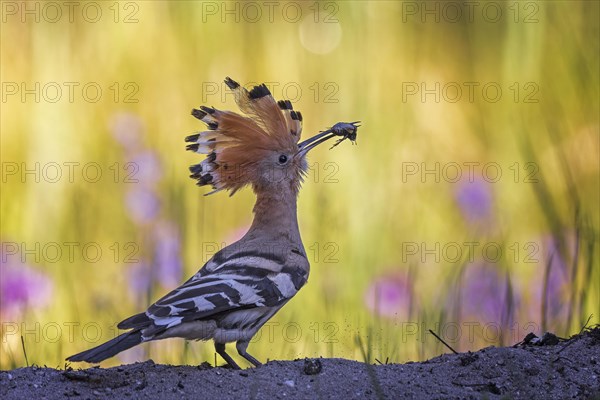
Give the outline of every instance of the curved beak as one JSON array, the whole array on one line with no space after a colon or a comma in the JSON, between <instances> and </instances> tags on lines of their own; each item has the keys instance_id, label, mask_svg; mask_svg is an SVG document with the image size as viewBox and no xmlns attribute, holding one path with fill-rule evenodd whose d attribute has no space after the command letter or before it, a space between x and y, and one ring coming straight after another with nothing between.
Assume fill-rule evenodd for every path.
<instances>
[{"instance_id":1,"label":"curved beak","mask_svg":"<svg viewBox=\"0 0 600 400\"><path fill-rule=\"evenodd\" d=\"M331 148L335 147L344 140L348 139L353 142L356 142L357 130L360 125L356 125L361 121L357 121L353 122L341 122L337 123L331 128L321 132L314 136L298 144L298 151L297 155L303 156L309 151L318 145L336 136L343 136Z\"/></svg>"}]
</instances>

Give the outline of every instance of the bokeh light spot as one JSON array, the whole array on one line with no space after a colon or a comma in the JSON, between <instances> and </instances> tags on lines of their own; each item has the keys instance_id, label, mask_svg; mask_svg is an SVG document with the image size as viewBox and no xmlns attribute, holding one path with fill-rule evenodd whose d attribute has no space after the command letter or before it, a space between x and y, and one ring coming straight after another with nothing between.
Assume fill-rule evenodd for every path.
<instances>
[{"instance_id":1,"label":"bokeh light spot","mask_svg":"<svg viewBox=\"0 0 600 400\"><path fill-rule=\"evenodd\" d=\"M309 51L316 54L327 54L333 51L340 43L342 36L342 30L339 22L315 22L315 15L310 13L302 22L299 27L300 40L303 47Z\"/></svg>"}]
</instances>

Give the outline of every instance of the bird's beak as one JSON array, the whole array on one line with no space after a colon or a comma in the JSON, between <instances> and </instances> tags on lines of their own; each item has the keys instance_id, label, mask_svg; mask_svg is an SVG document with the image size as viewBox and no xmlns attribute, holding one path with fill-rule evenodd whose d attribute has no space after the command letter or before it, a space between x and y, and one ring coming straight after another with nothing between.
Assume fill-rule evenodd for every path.
<instances>
[{"instance_id":1,"label":"bird's beak","mask_svg":"<svg viewBox=\"0 0 600 400\"><path fill-rule=\"evenodd\" d=\"M336 145L343 140L348 139L354 142L356 140L357 128L361 125L356 125L359 121L349 123L339 122L329 129L321 132L314 136L298 144L298 151L297 155L304 156L309 151L318 145L336 136L342 136L342 139L339 139Z\"/></svg>"}]
</instances>

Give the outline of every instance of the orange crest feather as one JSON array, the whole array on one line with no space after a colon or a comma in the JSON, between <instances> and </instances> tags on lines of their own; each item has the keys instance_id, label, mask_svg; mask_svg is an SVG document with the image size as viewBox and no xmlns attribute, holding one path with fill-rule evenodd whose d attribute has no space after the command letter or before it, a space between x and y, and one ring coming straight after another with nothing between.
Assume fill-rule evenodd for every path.
<instances>
[{"instance_id":1,"label":"orange crest feather","mask_svg":"<svg viewBox=\"0 0 600 400\"><path fill-rule=\"evenodd\" d=\"M202 154L207 154L206 160L190 167L191 177L197 180L198 186L211 185L214 189L210 194L225 189L233 193L252 181L253 165L268 151L292 152L296 150L302 129L302 116L300 112L294 111L289 100L276 102L265 84L260 84L249 91L227 76L225 83L234 92L236 103L245 116L229 111L223 111L203 106L192 111L192 115L207 124L209 130L188 136L185 141L190 143L186 149Z\"/></svg>"}]
</instances>

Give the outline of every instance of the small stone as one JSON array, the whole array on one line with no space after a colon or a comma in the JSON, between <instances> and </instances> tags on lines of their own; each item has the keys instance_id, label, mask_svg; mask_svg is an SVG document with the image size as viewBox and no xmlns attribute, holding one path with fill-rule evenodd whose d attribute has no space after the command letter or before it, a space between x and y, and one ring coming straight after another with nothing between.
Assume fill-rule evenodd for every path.
<instances>
[{"instance_id":1,"label":"small stone","mask_svg":"<svg viewBox=\"0 0 600 400\"><path fill-rule=\"evenodd\" d=\"M540 341L541 346L542 345L555 345L559 343L559 340L557 336L552 333L548 332L545 332L542 337Z\"/></svg>"},{"instance_id":2,"label":"small stone","mask_svg":"<svg viewBox=\"0 0 600 400\"><path fill-rule=\"evenodd\" d=\"M201 370L204 369L211 369L213 368L211 364L205 361L204 362L200 364L197 368Z\"/></svg>"},{"instance_id":3,"label":"small stone","mask_svg":"<svg viewBox=\"0 0 600 400\"><path fill-rule=\"evenodd\" d=\"M147 385L147 381L143 380L145 381L136 381L136 383L135 390L140 391L144 389Z\"/></svg>"},{"instance_id":4,"label":"small stone","mask_svg":"<svg viewBox=\"0 0 600 400\"><path fill-rule=\"evenodd\" d=\"M478 354L474 354L470 352L467 352L469 353L459 355L459 358L461 366L467 366L473 363L478 360L479 356Z\"/></svg>"},{"instance_id":5,"label":"small stone","mask_svg":"<svg viewBox=\"0 0 600 400\"><path fill-rule=\"evenodd\" d=\"M284 383L285 385L293 388L294 386L295 388L295 382L292 380L288 380L284 381Z\"/></svg>"},{"instance_id":6,"label":"small stone","mask_svg":"<svg viewBox=\"0 0 600 400\"><path fill-rule=\"evenodd\" d=\"M306 358L304 361L304 366L303 370L306 375L314 375L319 374L322 370L322 364L320 360L318 359L310 359Z\"/></svg>"},{"instance_id":7,"label":"small stone","mask_svg":"<svg viewBox=\"0 0 600 400\"><path fill-rule=\"evenodd\" d=\"M71 391L67 391L63 392L63 395L67 397L75 397L80 395L81 394L74 389L69 390Z\"/></svg>"}]
</instances>

